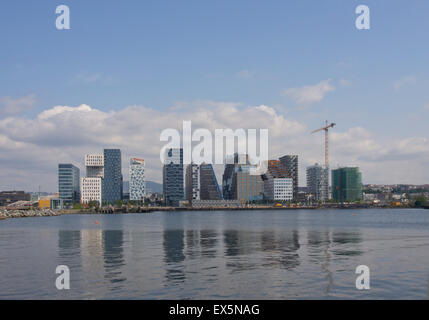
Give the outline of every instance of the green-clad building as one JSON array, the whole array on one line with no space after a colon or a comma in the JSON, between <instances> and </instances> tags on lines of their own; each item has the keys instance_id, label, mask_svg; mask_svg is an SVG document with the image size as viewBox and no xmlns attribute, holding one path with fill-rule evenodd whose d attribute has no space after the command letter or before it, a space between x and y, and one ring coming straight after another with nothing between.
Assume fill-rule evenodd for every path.
<instances>
[{"instance_id":1,"label":"green-clad building","mask_svg":"<svg viewBox=\"0 0 429 320\"><path fill-rule=\"evenodd\" d=\"M345 202L356 201L362 200L363 196L362 191L362 175L358 167L345 167L332 170L332 196L333 200L341 202Z\"/></svg>"}]
</instances>

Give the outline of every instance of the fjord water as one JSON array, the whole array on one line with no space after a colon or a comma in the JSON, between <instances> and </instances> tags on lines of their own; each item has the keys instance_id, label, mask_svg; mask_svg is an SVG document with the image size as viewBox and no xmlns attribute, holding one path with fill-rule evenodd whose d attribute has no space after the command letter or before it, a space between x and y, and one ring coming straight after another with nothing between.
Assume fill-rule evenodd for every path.
<instances>
[{"instance_id":1,"label":"fjord water","mask_svg":"<svg viewBox=\"0 0 429 320\"><path fill-rule=\"evenodd\" d=\"M14 219L0 221L0 299L427 299L429 294L429 210L409 209L383 209L341 210L330 210L202 211L198 212L156 212L148 214L88 215L65 215L57 217ZM370 269L370 290L357 291L355 270L358 265L367 265ZM57 290L55 286L57 265L67 265L70 269L70 290Z\"/></svg>"}]
</instances>

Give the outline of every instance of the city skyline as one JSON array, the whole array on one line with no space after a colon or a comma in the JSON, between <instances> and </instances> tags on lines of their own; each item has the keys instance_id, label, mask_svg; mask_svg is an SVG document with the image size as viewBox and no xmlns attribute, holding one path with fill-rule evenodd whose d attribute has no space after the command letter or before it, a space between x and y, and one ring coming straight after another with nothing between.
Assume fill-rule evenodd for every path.
<instances>
[{"instance_id":1,"label":"city skyline","mask_svg":"<svg viewBox=\"0 0 429 320\"><path fill-rule=\"evenodd\" d=\"M183 120L192 120L194 126L213 130L217 128L269 128L270 160L289 153L299 155L299 186L305 186L305 167L323 162L323 136L310 136L310 131L321 126L326 119L338 123L330 134L330 167L357 166L361 168L365 184L429 184L429 139L425 120L429 114L429 98L426 93L429 82L426 55L429 46L425 33L429 26L425 13L429 8L427 1L414 1L403 8L404 2L400 0L371 3L371 30L361 31L354 28L356 1L327 0L323 2L305 1L287 3L283 1L220 1L204 5L190 1L183 4L131 1L133 5L95 1L69 4L71 13L71 30L58 31L55 26L57 2L30 3L20 0L1 4L0 31L3 40L0 80L0 190L11 190L52 191L57 189L57 163L73 163L82 171L84 167L82 155L106 148L120 148L125 160L139 154L148 162L144 172L148 181L162 182L159 134L167 127L180 128ZM221 182L222 170L214 166L217 178ZM129 180L126 169L123 180Z\"/></svg>"}]
</instances>

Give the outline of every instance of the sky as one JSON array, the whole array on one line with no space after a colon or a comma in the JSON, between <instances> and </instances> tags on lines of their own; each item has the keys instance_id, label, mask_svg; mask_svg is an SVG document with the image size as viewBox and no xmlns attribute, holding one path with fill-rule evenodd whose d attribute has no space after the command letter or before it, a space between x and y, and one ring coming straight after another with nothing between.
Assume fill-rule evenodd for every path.
<instances>
[{"instance_id":1,"label":"sky","mask_svg":"<svg viewBox=\"0 0 429 320\"><path fill-rule=\"evenodd\" d=\"M285 154L298 154L300 158L300 185L305 187L305 167L324 160L323 134L311 135L312 130L321 127L326 119L337 124L330 134L330 166L360 166L364 183L429 183L429 143L427 120L429 116L429 34L429 1L369 0L280 1L269 0L201 1L133 0L117 1L85 0L0 1L0 190L20 189L28 191L57 191L57 163L75 163L84 175L84 153L101 153L103 148L122 148L124 178L127 179L129 156L146 158L147 180L161 182L162 176L159 152L164 143L159 141L161 130L168 128L180 128L183 120L191 120L194 128L268 128L270 157L275 158ZM355 8L362 3L370 8L370 30L357 30ZM63 4L70 7L70 30L57 30L55 8ZM217 167L218 179L222 170Z\"/></svg>"}]
</instances>

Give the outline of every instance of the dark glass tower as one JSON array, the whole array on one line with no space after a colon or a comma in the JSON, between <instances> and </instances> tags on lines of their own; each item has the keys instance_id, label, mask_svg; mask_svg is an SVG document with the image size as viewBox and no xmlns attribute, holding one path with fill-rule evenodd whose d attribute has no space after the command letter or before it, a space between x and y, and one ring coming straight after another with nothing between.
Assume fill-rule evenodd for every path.
<instances>
[{"instance_id":1,"label":"dark glass tower","mask_svg":"<svg viewBox=\"0 0 429 320\"><path fill-rule=\"evenodd\" d=\"M222 200L222 193L218 184L214 170L212 164L200 164L200 200Z\"/></svg>"},{"instance_id":2,"label":"dark glass tower","mask_svg":"<svg viewBox=\"0 0 429 320\"><path fill-rule=\"evenodd\" d=\"M165 202L168 205L174 206L178 206L180 201L185 199L184 187L183 154L183 148L176 148L174 149L167 149L166 151L165 162L163 168L163 190Z\"/></svg>"},{"instance_id":3,"label":"dark glass tower","mask_svg":"<svg viewBox=\"0 0 429 320\"><path fill-rule=\"evenodd\" d=\"M122 182L123 184L121 169L121 153L120 149L104 149L104 177L102 185L102 198L104 203L114 203L114 202L122 199Z\"/></svg>"},{"instance_id":4,"label":"dark glass tower","mask_svg":"<svg viewBox=\"0 0 429 320\"><path fill-rule=\"evenodd\" d=\"M64 205L71 205L80 201L80 171L77 167L72 164L58 164L58 184L59 198L63 201Z\"/></svg>"}]
</instances>

